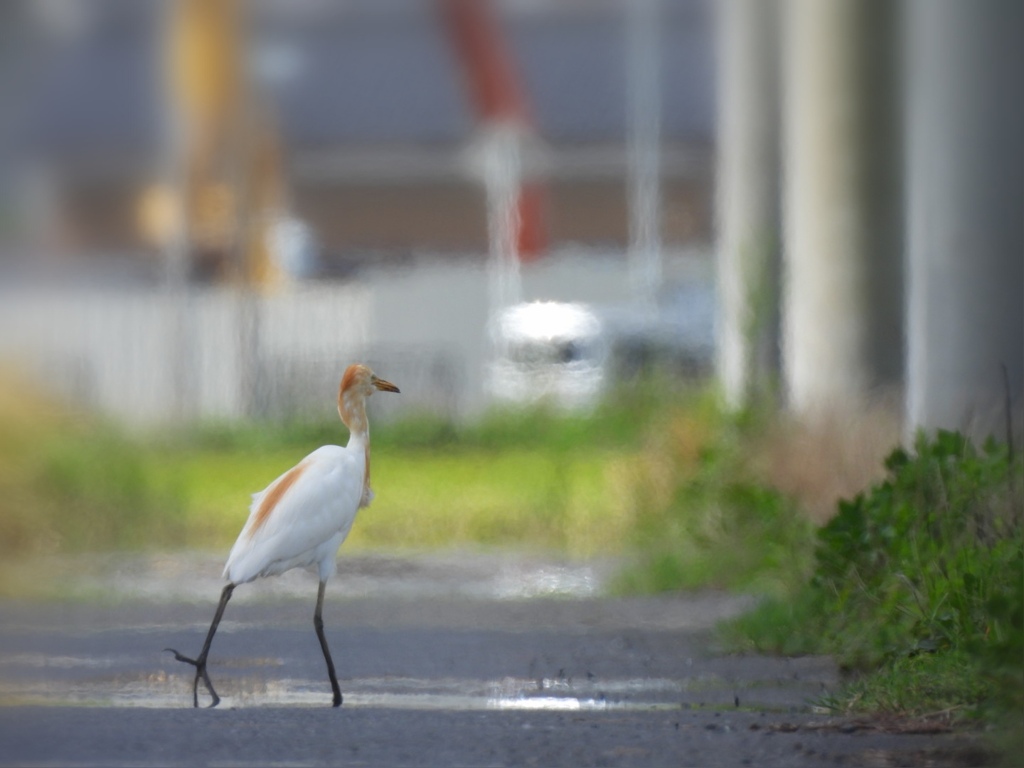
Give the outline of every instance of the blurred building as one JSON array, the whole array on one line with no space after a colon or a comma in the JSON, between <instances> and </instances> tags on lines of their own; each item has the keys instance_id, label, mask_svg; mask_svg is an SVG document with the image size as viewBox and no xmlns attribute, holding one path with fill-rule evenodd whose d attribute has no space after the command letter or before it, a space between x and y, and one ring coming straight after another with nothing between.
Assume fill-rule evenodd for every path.
<instances>
[{"instance_id":1,"label":"blurred building","mask_svg":"<svg viewBox=\"0 0 1024 768\"><path fill-rule=\"evenodd\" d=\"M489 404L484 371L493 352L486 328L493 311L495 232L494 145L504 135L482 121L479 74L445 11L477 0L13 0L0 4L0 97L6 107L0 125L0 341L0 359L16 361L48 387L75 402L132 423L244 418L331 418L340 365L364 359L402 386L403 396L374 408L472 414ZM521 270L521 298L577 302L608 309L635 300L636 158L636 71L630 69L632 2L619 0L490 0L527 115L525 131L514 136L517 183L539 186L547 255ZM657 144L660 214L656 247L665 255L660 309L701 340L710 339L711 285L704 258L710 238L714 101L713 15L709 0L659 0L660 109L650 111L648 145ZM240 12L239 56L226 66L215 35L200 23L198 48L183 51L208 107L227 82L245 82L246 106L203 161L219 167L189 189L172 101L165 65L185 7L197 15ZM222 258L250 257L255 228L297 280L281 291L238 291L198 248L152 237L148 202L171 199L184 210L209 193L209 205L229 207ZM270 149L263 155L231 150L240 115L258 115L248 139ZM248 182L269 165L271 178L263 188ZM210 222L192 213L190 237ZM244 78L216 70L243 62ZM266 193L267 206L251 205L254 196ZM152 195L156 183L171 195ZM182 280L187 261L192 286Z\"/></svg>"},{"instance_id":2,"label":"blurred building","mask_svg":"<svg viewBox=\"0 0 1024 768\"><path fill-rule=\"evenodd\" d=\"M486 202L474 165L476 127L462 72L434 0L252 0L247 3L251 65L284 149L289 214L308 225L320 252L313 275L344 275L364 264L399 261L424 253L482 258L488 246ZM160 172L163 99L159 90L161 25L166 19L166 3L156 0L37 0L18 17L32 43L31 79L19 100L16 155L28 180L22 186L41 228L75 261L113 261L128 274L157 274L155 251L140 234L137 212L141 193ZM628 241L625 3L602 0L504 0L496 4L534 114L537 135L524 154L525 173L546 183L545 216L549 242L622 250ZM662 86L661 165L664 241L671 246L710 239L711 145L714 111L711 8L701 0L664 0L662 12Z\"/></svg>"}]
</instances>

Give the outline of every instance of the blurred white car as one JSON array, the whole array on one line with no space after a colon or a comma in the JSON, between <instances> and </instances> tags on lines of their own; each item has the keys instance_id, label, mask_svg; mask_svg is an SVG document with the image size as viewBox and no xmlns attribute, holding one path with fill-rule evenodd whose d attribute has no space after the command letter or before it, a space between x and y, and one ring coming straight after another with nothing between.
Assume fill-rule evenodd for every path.
<instances>
[{"instance_id":1,"label":"blurred white car","mask_svg":"<svg viewBox=\"0 0 1024 768\"><path fill-rule=\"evenodd\" d=\"M584 409L595 406L607 381L608 348L600 320L589 308L581 304L554 302L532 302L512 306L491 319L490 331L494 354L488 373L488 390L497 401L522 404L545 402L567 409Z\"/></svg>"}]
</instances>

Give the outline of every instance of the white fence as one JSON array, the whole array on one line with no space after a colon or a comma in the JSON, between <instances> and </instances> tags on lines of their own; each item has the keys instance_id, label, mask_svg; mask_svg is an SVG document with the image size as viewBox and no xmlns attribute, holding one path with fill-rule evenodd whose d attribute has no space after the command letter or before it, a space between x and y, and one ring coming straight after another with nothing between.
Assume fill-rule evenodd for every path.
<instances>
[{"instance_id":1,"label":"white fence","mask_svg":"<svg viewBox=\"0 0 1024 768\"><path fill-rule=\"evenodd\" d=\"M336 387L346 364L361 359L402 389L401 397L375 397L370 406L381 417L412 409L462 417L485 407L484 372L489 350L486 328L489 308L486 271L480 262L431 262L418 266L372 272L359 282L301 284L266 297L254 297L230 288L200 287L178 297L154 287L54 289L0 288L0 359L17 359L55 393L128 423L144 424L244 418L334 418ZM523 268L524 298L580 301L609 306L630 300L630 283L625 259L586 253L553 258ZM707 259L667 261L669 276L706 284Z\"/></svg>"},{"instance_id":2,"label":"white fence","mask_svg":"<svg viewBox=\"0 0 1024 768\"><path fill-rule=\"evenodd\" d=\"M362 360L402 387L401 398L375 398L370 406L381 416L418 409L454 416L479 408L483 401L481 370L486 349L486 296L483 270L464 267L380 275L364 283L322 283L297 286L269 296L252 296L230 288L195 288L182 297L152 287L0 290L0 357L34 374L42 386L73 402L134 424L262 418L281 419L335 418L336 388L346 364Z\"/></svg>"},{"instance_id":3,"label":"white fence","mask_svg":"<svg viewBox=\"0 0 1024 768\"><path fill-rule=\"evenodd\" d=\"M366 289L340 285L323 288L312 288L259 299L228 289L193 291L182 297L151 289L5 293L0 308L3 354L18 359L40 376L43 384L64 397L131 422L156 422L171 419L231 419L246 415L266 415L288 403L298 413L322 399L331 410L332 394L344 365L367 346L371 311Z\"/></svg>"}]
</instances>

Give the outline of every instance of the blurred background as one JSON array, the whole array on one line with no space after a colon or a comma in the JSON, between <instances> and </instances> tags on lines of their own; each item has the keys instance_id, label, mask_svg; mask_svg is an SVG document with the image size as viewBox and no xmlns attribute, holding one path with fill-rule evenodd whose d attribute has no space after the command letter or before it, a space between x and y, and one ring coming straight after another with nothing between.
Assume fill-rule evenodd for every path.
<instances>
[{"instance_id":1,"label":"blurred background","mask_svg":"<svg viewBox=\"0 0 1024 768\"><path fill-rule=\"evenodd\" d=\"M348 362L364 360L404 392L371 406L383 450L501 443L553 470L529 503L498 487L500 513L456 483L465 461L409 481L407 491L448 485L488 534L448 526L452 541L545 542L527 531L555 504L567 515L552 547L587 553L622 549L654 480L628 463L674 438L680 457L701 457L701 439L738 414L764 412L781 425L773 447L758 449L766 481L810 498L811 520L830 518L836 500L879 477L882 454L919 430L960 429L979 439L1019 435L1024 348L1024 275L1020 4L1015 2L800 0L11 0L0 5L0 334L8 472L7 550L79 548L92 534L30 510L86 503L115 539L151 504L171 529L139 529L132 542L158 546L228 540L244 517L245 498L318 443L345 441L334 418L337 381ZM378 545L416 541L383 531L417 510L388 502L388 461L382 460ZM268 459L212 470L235 447Z\"/></svg>"},{"instance_id":2,"label":"blurred background","mask_svg":"<svg viewBox=\"0 0 1024 768\"><path fill-rule=\"evenodd\" d=\"M679 332L663 334L677 365L705 371L711 359L713 299L710 253L714 105L712 13L703 2L639 3L322 2L51 2L11 2L5 12L8 136L5 166L4 328L3 353L34 368L58 395L130 423L330 415L335 383L348 360L364 359L403 384L406 394L394 409L434 411L460 420L478 414L499 394L526 396L488 385L489 318L522 301L585 302L622 336L656 325L651 306ZM611 371L604 328L601 347L577 363ZM623 365L636 368L640 340L614 345Z\"/></svg>"}]
</instances>

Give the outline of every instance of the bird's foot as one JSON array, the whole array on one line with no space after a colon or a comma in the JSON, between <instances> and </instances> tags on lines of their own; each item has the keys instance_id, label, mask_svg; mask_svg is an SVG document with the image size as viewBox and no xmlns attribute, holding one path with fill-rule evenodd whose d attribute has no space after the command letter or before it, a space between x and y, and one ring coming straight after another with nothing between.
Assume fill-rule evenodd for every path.
<instances>
[{"instance_id":1,"label":"bird's foot","mask_svg":"<svg viewBox=\"0 0 1024 768\"><path fill-rule=\"evenodd\" d=\"M332 707L337 708L341 706L343 701L342 693L336 692L334 696L333 701Z\"/></svg>"},{"instance_id":2,"label":"bird's foot","mask_svg":"<svg viewBox=\"0 0 1024 768\"><path fill-rule=\"evenodd\" d=\"M196 672L193 684L193 704L194 708L198 708L198 683L201 678L210 694L212 700L208 708L215 708L220 702L220 698L216 692L208 675L206 668L206 660L203 656L199 659L193 659L182 654L176 650L171 648L166 648L165 651L173 654L176 660L190 665L196 668Z\"/></svg>"},{"instance_id":3,"label":"bird's foot","mask_svg":"<svg viewBox=\"0 0 1024 768\"><path fill-rule=\"evenodd\" d=\"M183 662L189 664L198 668L199 662L196 660L185 656L176 650L171 648L165 648L164 651L172 653L177 661Z\"/></svg>"}]
</instances>

